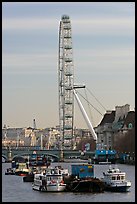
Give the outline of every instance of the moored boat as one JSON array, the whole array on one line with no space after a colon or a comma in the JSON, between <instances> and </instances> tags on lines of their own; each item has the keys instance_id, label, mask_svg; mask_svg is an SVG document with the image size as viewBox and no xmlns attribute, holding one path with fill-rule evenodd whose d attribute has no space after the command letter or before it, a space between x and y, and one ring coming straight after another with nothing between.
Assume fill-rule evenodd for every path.
<instances>
[{"instance_id":1,"label":"moored boat","mask_svg":"<svg viewBox=\"0 0 137 204\"><path fill-rule=\"evenodd\" d=\"M31 172L30 168L28 167L26 163L18 163L18 165L16 165L15 174L16 175L21 176L25 176Z\"/></svg>"},{"instance_id":2,"label":"moored boat","mask_svg":"<svg viewBox=\"0 0 137 204\"><path fill-rule=\"evenodd\" d=\"M94 177L94 165L88 164L73 164L75 165L71 165L71 170L72 174L64 180L67 185L66 188L67 191L76 192L103 192L104 190L104 183L98 178Z\"/></svg>"},{"instance_id":3,"label":"moored boat","mask_svg":"<svg viewBox=\"0 0 137 204\"><path fill-rule=\"evenodd\" d=\"M5 175L15 175L15 171L11 168L9 168L5 171Z\"/></svg>"},{"instance_id":4,"label":"moored boat","mask_svg":"<svg viewBox=\"0 0 137 204\"><path fill-rule=\"evenodd\" d=\"M32 189L34 190L51 192L56 192L65 191L66 185L64 182L64 176L66 175L67 171L67 170L64 171L63 169L56 167L54 168L47 168L45 171L45 173L43 172L39 174L35 174L34 177L34 181L32 185Z\"/></svg>"},{"instance_id":5,"label":"moored boat","mask_svg":"<svg viewBox=\"0 0 137 204\"><path fill-rule=\"evenodd\" d=\"M127 180L126 179L126 173L121 171L119 168L115 167L113 168L110 166L108 170L105 172L103 172L104 178L103 176L102 180L104 183L106 192L107 191L123 192L125 192L129 191L129 189L131 186L131 182Z\"/></svg>"},{"instance_id":6,"label":"moored boat","mask_svg":"<svg viewBox=\"0 0 137 204\"><path fill-rule=\"evenodd\" d=\"M117 159L117 154L116 150L112 149L114 150L104 150L106 149L97 150L96 148L95 153L95 157L93 159L93 163L98 164L102 164L100 165L105 164L115 164Z\"/></svg>"},{"instance_id":7,"label":"moored boat","mask_svg":"<svg viewBox=\"0 0 137 204\"><path fill-rule=\"evenodd\" d=\"M72 179L72 181L68 184L67 185L66 189L68 190L66 191L77 192L91 192L89 193L96 192L104 192L104 184L100 179L96 178L85 178L79 179L75 178L77 179Z\"/></svg>"}]
</instances>

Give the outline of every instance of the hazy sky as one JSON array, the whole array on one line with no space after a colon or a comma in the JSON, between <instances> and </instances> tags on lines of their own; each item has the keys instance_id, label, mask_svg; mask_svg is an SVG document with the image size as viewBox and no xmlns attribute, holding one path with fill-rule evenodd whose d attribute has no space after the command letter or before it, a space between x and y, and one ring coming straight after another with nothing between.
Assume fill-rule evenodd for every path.
<instances>
[{"instance_id":1,"label":"hazy sky","mask_svg":"<svg viewBox=\"0 0 137 204\"><path fill-rule=\"evenodd\" d=\"M16 3L12 2L3 2L2 5L2 126L5 124L11 127L26 127L33 126L33 119L35 118L37 128L54 127L59 124L58 109L58 51L59 25L62 15L66 14L70 16L72 31L73 51L74 73L74 79L75 83L85 84L86 86L103 105L108 110L115 110L115 106L129 104L132 111L135 107L135 2L77 2L56 2L20 2ZM87 128L86 124L75 102L75 119L74 126L81 128ZM93 127L98 125L103 117L91 107L89 112L92 118ZM94 98L87 91L88 99L103 115L106 111L100 106ZM85 108L88 114L88 104Z\"/></svg>"}]
</instances>

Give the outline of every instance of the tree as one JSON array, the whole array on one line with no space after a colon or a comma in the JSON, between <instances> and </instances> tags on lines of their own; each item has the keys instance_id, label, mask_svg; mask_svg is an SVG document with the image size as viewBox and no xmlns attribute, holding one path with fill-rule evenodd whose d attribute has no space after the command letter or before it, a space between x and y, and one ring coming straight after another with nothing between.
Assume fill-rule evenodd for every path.
<instances>
[{"instance_id":1,"label":"tree","mask_svg":"<svg viewBox=\"0 0 137 204\"><path fill-rule=\"evenodd\" d=\"M128 132L122 137L117 140L114 145L114 149L120 152L135 152L135 128L131 128L133 129L128 130Z\"/></svg>"}]
</instances>

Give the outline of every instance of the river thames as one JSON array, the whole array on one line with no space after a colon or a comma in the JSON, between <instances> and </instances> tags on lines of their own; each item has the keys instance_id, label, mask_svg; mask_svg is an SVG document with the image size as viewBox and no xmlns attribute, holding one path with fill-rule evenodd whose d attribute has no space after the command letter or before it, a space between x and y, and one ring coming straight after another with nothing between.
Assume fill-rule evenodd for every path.
<instances>
[{"instance_id":1,"label":"river thames","mask_svg":"<svg viewBox=\"0 0 137 204\"><path fill-rule=\"evenodd\" d=\"M135 166L132 165L118 164L117 165L121 170L126 172L127 176L127 180L130 180L132 184L131 188L130 188L129 192L122 192L124 193L116 192L108 192L106 191L102 193L83 193L63 192L51 193L45 192L41 192L32 190L32 183L30 182L23 182L23 177L19 176L11 175L5 175L5 173L6 169L10 167L12 165L9 163L2 163L2 202L135 202ZM109 165L94 165L95 171L95 177L99 178L103 177L103 171L108 169ZM64 168L68 168L70 173L71 173L71 163L53 163L52 166L59 165L63 166ZM111 166L114 167L113 163Z\"/></svg>"}]
</instances>

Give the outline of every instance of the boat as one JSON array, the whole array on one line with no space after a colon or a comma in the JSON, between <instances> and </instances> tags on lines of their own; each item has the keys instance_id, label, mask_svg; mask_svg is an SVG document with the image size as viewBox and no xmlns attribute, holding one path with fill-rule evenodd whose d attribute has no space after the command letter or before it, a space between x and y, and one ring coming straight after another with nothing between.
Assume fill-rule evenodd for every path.
<instances>
[{"instance_id":1,"label":"boat","mask_svg":"<svg viewBox=\"0 0 137 204\"><path fill-rule=\"evenodd\" d=\"M44 172L43 172L39 174L35 174L34 177L34 181L32 185L32 189L35 190L46 192L58 192L65 191L66 185L64 182L64 176L68 175L68 171L67 169L63 169L58 166L54 167L56 168L51 167L46 169L44 174Z\"/></svg>"},{"instance_id":2,"label":"boat","mask_svg":"<svg viewBox=\"0 0 137 204\"><path fill-rule=\"evenodd\" d=\"M104 185L103 181L98 178L94 177L94 165L88 164L72 164L71 167L71 175L64 179L64 181L67 185L66 187L66 191L75 192L103 192L104 190Z\"/></svg>"},{"instance_id":3,"label":"boat","mask_svg":"<svg viewBox=\"0 0 137 204\"><path fill-rule=\"evenodd\" d=\"M102 178L102 182L103 181L105 186L105 190L110 191L121 192L125 192L129 191L129 189L131 186L131 182L127 180L126 179L126 173L121 171L121 170L117 167L112 168L111 165L108 170L105 172L103 172L104 177Z\"/></svg>"},{"instance_id":4,"label":"boat","mask_svg":"<svg viewBox=\"0 0 137 204\"><path fill-rule=\"evenodd\" d=\"M17 165L16 163L15 175L21 176L25 176L31 172L31 170L26 163L18 163Z\"/></svg>"},{"instance_id":5,"label":"boat","mask_svg":"<svg viewBox=\"0 0 137 204\"><path fill-rule=\"evenodd\" d=\"M5 173L5 175L15 175L15 173L14 169L10 168L8 168Z\"/></svg>"},{"instance_id":6,"label":"boat","mask_svg":"<svg viewBox=\"0 0 137 204\"><path fill-rule=\"evenodd\" d=\"M11 163L11 167L7 168L5 172L5 175L15 175L16 163L17 162L13 161Z\"/></svg>"},{"instance_id":7,"label":"boat","mask_svg":"<svg viewBox=\"0 0 137 204\"><path fill-rule=\"evenodd\" d=\"M114 150L108 150L102 149L100 150L96 149L95 152L95 157L93 158L93 162L96 164L114 164L116 163L117 155L117 151L113 149Z\"/></svg>"},{"instance_id":8,"label":"boat","mask_svg":"<svg viewBox=\"0 0 137 204\"><path fill-rule=\"evenodd\" d=\"M96 193L95 192L99 193L100 192L104 192L104 183L98 178L87 178L79 179L75 178L77 179L72 180L70 184L66 186L67 191L74 192L88 192L92 193L92 192Z\"/></svg>"}]
</instances>

